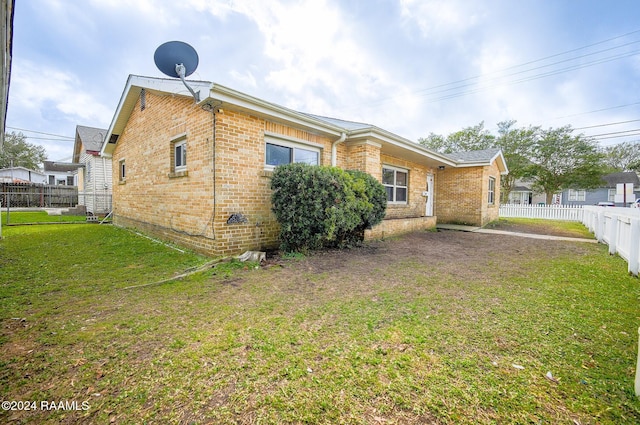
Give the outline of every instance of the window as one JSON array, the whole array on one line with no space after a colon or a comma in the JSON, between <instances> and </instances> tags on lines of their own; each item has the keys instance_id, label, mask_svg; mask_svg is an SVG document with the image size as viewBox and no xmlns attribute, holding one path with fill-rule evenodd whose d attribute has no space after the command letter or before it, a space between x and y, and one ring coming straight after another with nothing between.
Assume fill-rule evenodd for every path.
<instances>
[{"instance_id":1,"label":"window","mask_svg":"<svg viewBox=\"0 0 640 425\"><path fill-rule=\"evenodd\" d=\"M569 189L568 194L568 201L571 202L583 202L585 201L586 191L584 190Z\"/></svg>"},{"instance_id":2,"label":"window","mask_svg":"<svg viewBox=\"0 0 640 425\"><path fill-rule=\"evenodd\" d=\"M388 166L384 166L382 170L382 182L386 190L388 203L397 204L407 204L408 184L408 171L403 169Z\"/></svg>"},{"instance_id":3,"label":"window","mask_svg":"<svg viewBox=\"0 0 640 425\"><path fill-rule=\"evenodd\" d=\"M125 159L123 159L119 161L119 180L120 182L124 182L126 179L126 166Z\"/></svg>"},{"instance_id":4,"label":"window","mask_svg":"<svg viewBox=\"0 0 640 425\"><path fill-rule=\"evenodd\" d=\"M51 175L49 175L48 178L48 184L51 185L55 185L55 176Z\"/></svg>"},{"instance_id":5,"label":"window","mask_svg":"<svg viewBox=\"0 0 640 425\"><path fill-rule=\"evenodd\" d=\"M67 176L67 185L69 186L73 186L74 184L74 177L72 176Z\"/></svg>"},{"instance_id":6,"label":"window","mask_svg":"<svg viewBox=\"0 0 640 425\"><path fill-rule=\"evenodd\" d=\"M181 141L174 143L174 171L177 172L185 171L187 167L186 139Z\"/></svg>"},{"instance_id":7,"label":"window","mask_svg":"<svg viewBox=\"0 0 640 425\"><path fill-rule=\"evenodd\" d=\"M320 165L320 148L315 146L277 139L268 138L266 142L265 157L265 163L268 168L291 163L305 163L311 165Z\"/></svg>"},{"instance_id":8,"label":"window","mask_svg":"<svg viewBox=\"0 0 640 425\"><path fill-rule=\"evenodd\" d=\"M615 202L616 189L608 189L608 199L606 199L610 202Z\"/></svg>"},{"instance_id":9,"label":"window","mask_svg":"<svg viewBox=\"0 0 640 425\"><path fill-rule=\"evenodd\" d=\"M489 177L488 196L488 204L492 206L495 202L495 183L496 179L493 177Z\"/></svg>"}]
</instances>

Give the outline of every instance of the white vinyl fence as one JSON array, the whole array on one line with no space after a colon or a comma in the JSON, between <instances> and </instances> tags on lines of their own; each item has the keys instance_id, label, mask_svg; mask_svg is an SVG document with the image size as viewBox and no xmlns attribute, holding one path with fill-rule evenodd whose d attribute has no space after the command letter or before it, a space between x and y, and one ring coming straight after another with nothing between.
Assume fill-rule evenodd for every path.
<instances>
[{"instance_id":1,"label":"white vinyl fence","mask_svg":"<svg viewBox=\"0 0 640 425\"><path fill-rule=\"evenodd\" d=\"M618 208L589 206L585 206L582 223L592 231L599 242L609 244L609 254L618 254L628 262L628 272L638 277L640 261L640 209L632 208Z\"/></svg>"},{"instance_id":2,"label":"white vinyl fence","mask_svg":"<svg viewBox=\"0 0 640 425\"><path fill-rule=\"evenodd\" d=\"M582 206L559 205L541 205L502 204L499 208L499 213L500 217L509 218L525 218L548 219L574 221L582 221L583 217L583 210Z\"/></svg>"}]
</instances>

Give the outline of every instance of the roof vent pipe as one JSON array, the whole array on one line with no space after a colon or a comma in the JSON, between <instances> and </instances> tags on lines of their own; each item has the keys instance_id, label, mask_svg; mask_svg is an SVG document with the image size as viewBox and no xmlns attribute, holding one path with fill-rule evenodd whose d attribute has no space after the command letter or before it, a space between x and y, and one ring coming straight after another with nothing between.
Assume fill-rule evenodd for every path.
<instances>
[{"instance_id":1,"label":"roof vent pipe","mask_svg":"<svg viewBox=\"0 0 640 425\"><path fill-rule=\"evenodd\" d=\"M331 158L331 164L333 167L337 166L337 145L345 141L347 137L345 132L343 132L338 140L334 141L332 145Z\"/></svg>"}]
</instances>

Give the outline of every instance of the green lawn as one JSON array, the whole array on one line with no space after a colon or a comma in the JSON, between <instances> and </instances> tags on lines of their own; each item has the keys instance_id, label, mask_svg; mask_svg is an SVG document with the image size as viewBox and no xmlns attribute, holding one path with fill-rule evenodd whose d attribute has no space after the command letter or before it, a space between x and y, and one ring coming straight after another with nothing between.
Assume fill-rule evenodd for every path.
<instances>
[{"instance_id":1,"label":"green lawn","mask_svg":"<svg viewBox=\"0 0 640 425\"><path fill-rule=\"evenodd\" d=\"M13 212L10 211L8 215L6 211L1 213L2 225L7 225L7 215L10 224L52 223L69 222L86 222L86 215L77 216L73 215L69 216L65 215L50 215L44 211L23 212L25 211Z\"/></svg>"},{"instance_id":2,"label":"green lawn","mask_svg":"<svg viewBox=\"0 0 640 425\"><path fill-rule=\"evenodd\" d=\"M86 411L0 411L0 423L186 423L467 424L521 423L526 424L639 424L640 404L633 390L640 318L640 280L627 275L624 260L607 254L606 246L454 232L422 232L344 252L328 252L271 261L266 267L230 262L174 282L128 289L124 288L156 282L206 263L209 259L142 238L128 231L104 225L48 225L4 228L0 249L0 390L5 401L74 401Z\"/></svg>"}]
</instances>

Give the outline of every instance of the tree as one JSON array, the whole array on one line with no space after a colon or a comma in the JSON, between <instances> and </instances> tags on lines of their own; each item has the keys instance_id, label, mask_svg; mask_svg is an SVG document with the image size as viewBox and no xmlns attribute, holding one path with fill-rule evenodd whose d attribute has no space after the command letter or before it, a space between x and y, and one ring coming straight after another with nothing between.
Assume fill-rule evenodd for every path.
<instances>
[{"instance_id":1,"label":"tree","mask_svg":"<svg viewBox=\"0 0 640 425\"><path fill-rule=\"evenodd\" d=\"M603 149L605 157L605 164L613 171L640 171L640 144L639 140L634 142L625 142L610 146L608 146Z\"/></svg>"},{"instance_id":2,"label":"tree","mask_svg":"<svg viewBox=\"0 0 640 425\"><path fill-rule=\"evenodd\" d=\"M508 202L510 193L515 185L516 180L527 177L532 164L530 159L532 148L540 134L540 128L530 126L526 128L513 128L516 123L515 119L498 123L498 136L496 139L496 144L502 151L510 173L501 177L501 190L502 202Z\"/></svg>"},{"instance_id":3,"label":"tree","mask_svg":"<svg viewBox=\"0 0 640 425\"><path fill-rule=\"evenodd\" d=\"M480 150L488 149L495 146L495 137L489 131L484 128L484 120L478 124L479 125L464 128L464 129L451 134L447 137L447 141L452 150L450 152L458 152Z\"/></svg>"},{"instance_id":4,"label":"tree","mask_svg":"<svg viewBox=\"0 0 640 425\"><path fill-rule=\"evenodd\" d=\"M436 134L432 132L425 138L419 138L418 143L425 147L429 149L437 152L444 153L448 148L447 140L444 136Z\"/></svg>"},{"instance_id":5,"label":"tree","mask_svg":"<svg viewBox=\"0 0 640 425\"><path fill-rule=\"evenodd\" d=\"M422 145L430 149L443 153L449 153L465 151L481 150L490 148L495 146L495 136L491 135L489 131L484 128L484 120L477 125L465 128L459 131L452 133L445 138L443 136L432 133L426 138L419 138L418 142Z\"/></svg>"},{"instance_id":6,"label":"tree","mask_svg":"<svg viewBox=\"0 0 640 425\"><path fill-rule=\"evenodd\" d=\"M602 162L603 155L599 151L595 141L580 134L574 136L572 126L566 126L558 128L543 129L532 150L532 164L528 169L527 174L535 177L533 189L546 194L546 203L551 204L553 195L564 189L573 187L586 189L598 187L602 183L601 178L603 173Z\"/></svg>"},{"instance_id":7,"label":"tree","mask_svg":"<svg viewBox=\"0 0 640 425\"><path fill-rule=\"evenodd\" d=\"M12 166L21 166L30 169L35 170L39 169L42 163L47 157L44 147L28 143L25 134L12 132L6 135L2 151L0 151L0 168L7 168Z\"/></svg>"}]
</instances>

